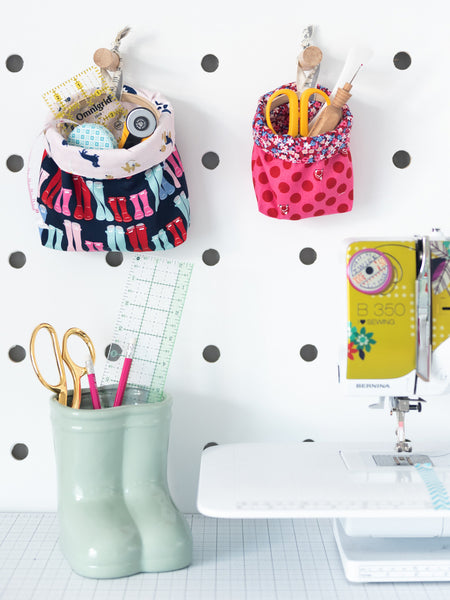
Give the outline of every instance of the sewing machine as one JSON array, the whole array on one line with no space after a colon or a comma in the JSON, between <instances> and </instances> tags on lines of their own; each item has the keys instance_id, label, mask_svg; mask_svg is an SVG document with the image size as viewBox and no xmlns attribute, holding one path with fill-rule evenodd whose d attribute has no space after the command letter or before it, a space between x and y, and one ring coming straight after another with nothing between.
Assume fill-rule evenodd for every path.
<instances>
[{"instance_id":1,"label":"sewing machine","mask_svg":"<svg viewBox=\"0 0 450 600\"><path fill-rule=\"evenodd\" d=\"M382 408L388 398L391 413L396 415L396 437L392 454L366 454L364 463L361 453L342 455L348 468L364 470L367 474L376 473L381 477L384 469L391 475L409 483L419 474L434 511L443 517L428 517L420 511L410 519L404 511L401 518L384 520L343 518L335 521L335 537L347 576L356 581L384 580L390 572L398 573L399 579L425 580L436 575L438 579L448 579L450 563L447 549L450 532L448 513L450 502L447 490L449 457L445 448L438 452L412 454L412 442L406 438L405 418L412 409L421 412L423 399L444 394L449 390L448 367L450 356L450 243L436 230L433 235L406 240L354 241L347 245L347 305L348 323L347 356L343 364L343 382L347 393L371 397L382 396L370 408Z\"/></svg>"},{"instance_id":2,"label":"sewing machine","mask_svg":"<svg viewBox=\"0 0 450 600\"><path fill-rule=\"evenodd\" d=\"M396 449L400 452L411 452L411 446L405 436L405 416L411 410L422 410L422 396L440 396L449 389L450 329L450 240L441 239L438 234L432 239L425 237L400 241L354 241L347 245L347 313L348 317L347 358L339 360L346 394L382 398L372 407L383 407L385 397L389 398L391 409L397 416L397 438Z\"/></svg>"},{"instance_id":3,"label":"sewing machine","mask_svg":"<svg viewBox=\"0 0 450 600\"><path fill-rule=\"evenodd\" d=\"M399 241L352 241L347 244L347 312L348 330L346 350L339 362L339 379L346 395L355 395L373 399L372 408L381 408L386 404L396 419L395 439L376 446L362 443L229 444L207 448L202 455L198 500L199 511L207 516L235 518L333 518L336 542L347 578L352 581L450 581L450 450L442 443L426 449L418 449L406 438L405 419L411 410L419 411L428 398L445 394L450 386L447 367L450 363L450 243L436 232L433 238L424 237Z\"/></svg>"}]
</instances>

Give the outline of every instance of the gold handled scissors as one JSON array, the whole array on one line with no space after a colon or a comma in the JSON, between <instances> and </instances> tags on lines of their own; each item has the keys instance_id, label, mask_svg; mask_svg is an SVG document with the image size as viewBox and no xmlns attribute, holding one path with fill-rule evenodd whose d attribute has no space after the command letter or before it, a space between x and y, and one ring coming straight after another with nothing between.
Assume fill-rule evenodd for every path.
<instances>
[{"instance_id":1,"label":"gold handled scissors","mask_svg":"<svg viewBox=\"0 0 450 600\"><path fill-rule=\"evenodd\" d=\"M317 88L309 88L303 91L299 98L297 94L294 90L287 88L276 90L269 98L266 105L266 121L269 128L276 134L271 122L270 113L273 101L278 97L283 95L287 96L289 108L289 119L288 134L292 137L297 137L300 132L300 136L304 137L308 136L308 114L309 100L312 94L317 94L322 96L326 103L330 105L330 100L327 94L323 91ZM280 102L277 105L284 103Z\"/></svg>"},{"instance_id":2,"label":"gold handled scissors","mask_svg":"<svg viewBox=\"0 0 450 600\"><path fill-rule=\"evenodd\" d=\"M79 409L81 402L81 379L87 372L86 367L77 365L72 359L68 351L68 340L70 336L75 335L81 338L87 345L91 359L95 362L95 350L92 342L88 335L79 328L73 327L67 330L64 334L61 347L54 327L47 323L40 323L33 331L30 342L30 355L33 368L40 382L48 389L57 394L58 402L66 406L68 397L67 381L63 362L65 362L72 376L74 383L74 387L72 403L72 408ZM36 361L35 350L35 343L37 335L41 329L46 329L50 335L59 375L59 382L55 384L49 384L42 375Z\"/></svg>"}]
</instances>

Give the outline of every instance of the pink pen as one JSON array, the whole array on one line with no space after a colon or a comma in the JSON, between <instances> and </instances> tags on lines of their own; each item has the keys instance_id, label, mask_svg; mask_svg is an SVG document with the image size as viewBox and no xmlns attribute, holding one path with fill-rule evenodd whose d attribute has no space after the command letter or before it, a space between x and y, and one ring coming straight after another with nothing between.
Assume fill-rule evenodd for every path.
<instances>
[{"instance_id":1,"label":"pink pen","mask_svg":"<svg viewBox=\"0 0 450 600\"><path fill-rule=\"evenodd\" d=\"M135 340L129 343L125 357L123 366L119 382L113 406L116 407L121 405L123 398L126 386L134 352Z\"/></svg>"},{"instance_id":2,"label":"pink pen","mask_svg":"<svg viewBox=\"0 0 450 600\"><path fill-rule=\"evenodd\" d=\"M92 399L93 409L101 409L100 399L99 397L97 385L95 375L93 362L90 358L86 360L86 367L88 379Z\"/></svg>"}]
</instances>

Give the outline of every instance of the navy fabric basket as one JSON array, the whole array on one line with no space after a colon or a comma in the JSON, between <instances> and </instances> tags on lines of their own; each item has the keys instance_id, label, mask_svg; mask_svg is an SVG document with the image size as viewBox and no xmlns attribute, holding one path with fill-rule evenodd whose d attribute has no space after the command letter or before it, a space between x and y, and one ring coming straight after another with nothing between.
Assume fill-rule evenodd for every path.
<instances>
[{"instance_id":1,"label":"navy fabric basket","mask_svg":"<svg viewBox=\"0 0 450 600\"><path fill-rule=\"evenodd\" d=\"M54 122L45 131L46 148L41 162L38 189L33 207L38 216L42 244L48 248L65 251L159 251L173 248L185 242L190 221L188 191L182 163L175 144L173 108L158 92L138 92L157 107L159 114L158 126L152 136L129 149L88 150L69 145Z\"/></svg>"}]
</instances>

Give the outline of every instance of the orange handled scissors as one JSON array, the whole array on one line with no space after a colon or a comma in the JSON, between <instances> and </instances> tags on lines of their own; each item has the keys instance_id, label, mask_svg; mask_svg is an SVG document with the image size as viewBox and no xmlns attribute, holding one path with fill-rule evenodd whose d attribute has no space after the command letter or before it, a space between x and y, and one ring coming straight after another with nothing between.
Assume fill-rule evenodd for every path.
<instances>
[{"instance_id":1,"label":"orange handled scissors","mask_svg":"<svg viewBox=\"0 0 450 600\"><path fill-rule=\"evenodd\" d=\"M296 91L288 88L276 90L269 98L266 105L266 121L269 128L276 133L272 125L270 115L273 101L278 97L283 95L287 96L289 108L289 121L288 134L292 137L297 137L300 133L300 136L304 137L308 136L308 110L310 97L314 94L318 94L323 97L326 103L330 105L330 100L327 94L323 91L317 88L309 88L303 91L299 98ZM277 106L284 102L278 102Z\"/></svg>"},{"instance_id":2,"label":"orange handled scissors","mask_svg":"<svg viewBox=\"0 0 450 600\"><path fill-rule=\"evenodd\" d=\"M30 355L33 368L40 382L48 389L57 394L58 402L66 406L68 397L67 381L63 362L65 362L72 376L74 383L74 387L72 403L72 408L79 409L81 402L81 379L87 372L86 367L79 366L71 358L68 351L68 340L70 336L75 335L81 338L87 345L91 359L95 362L95 350L92 342L88 335L79 328L73 327L67 330L64 335L61 348L54 327L46 323L42 323L33 330L30 342ZM48 383L42 375L36 361L35 350L35 343L37 335L41 329L46 329L50 335L59 375L59 382L53 385Z\"/></svg>"}]
</instances>

